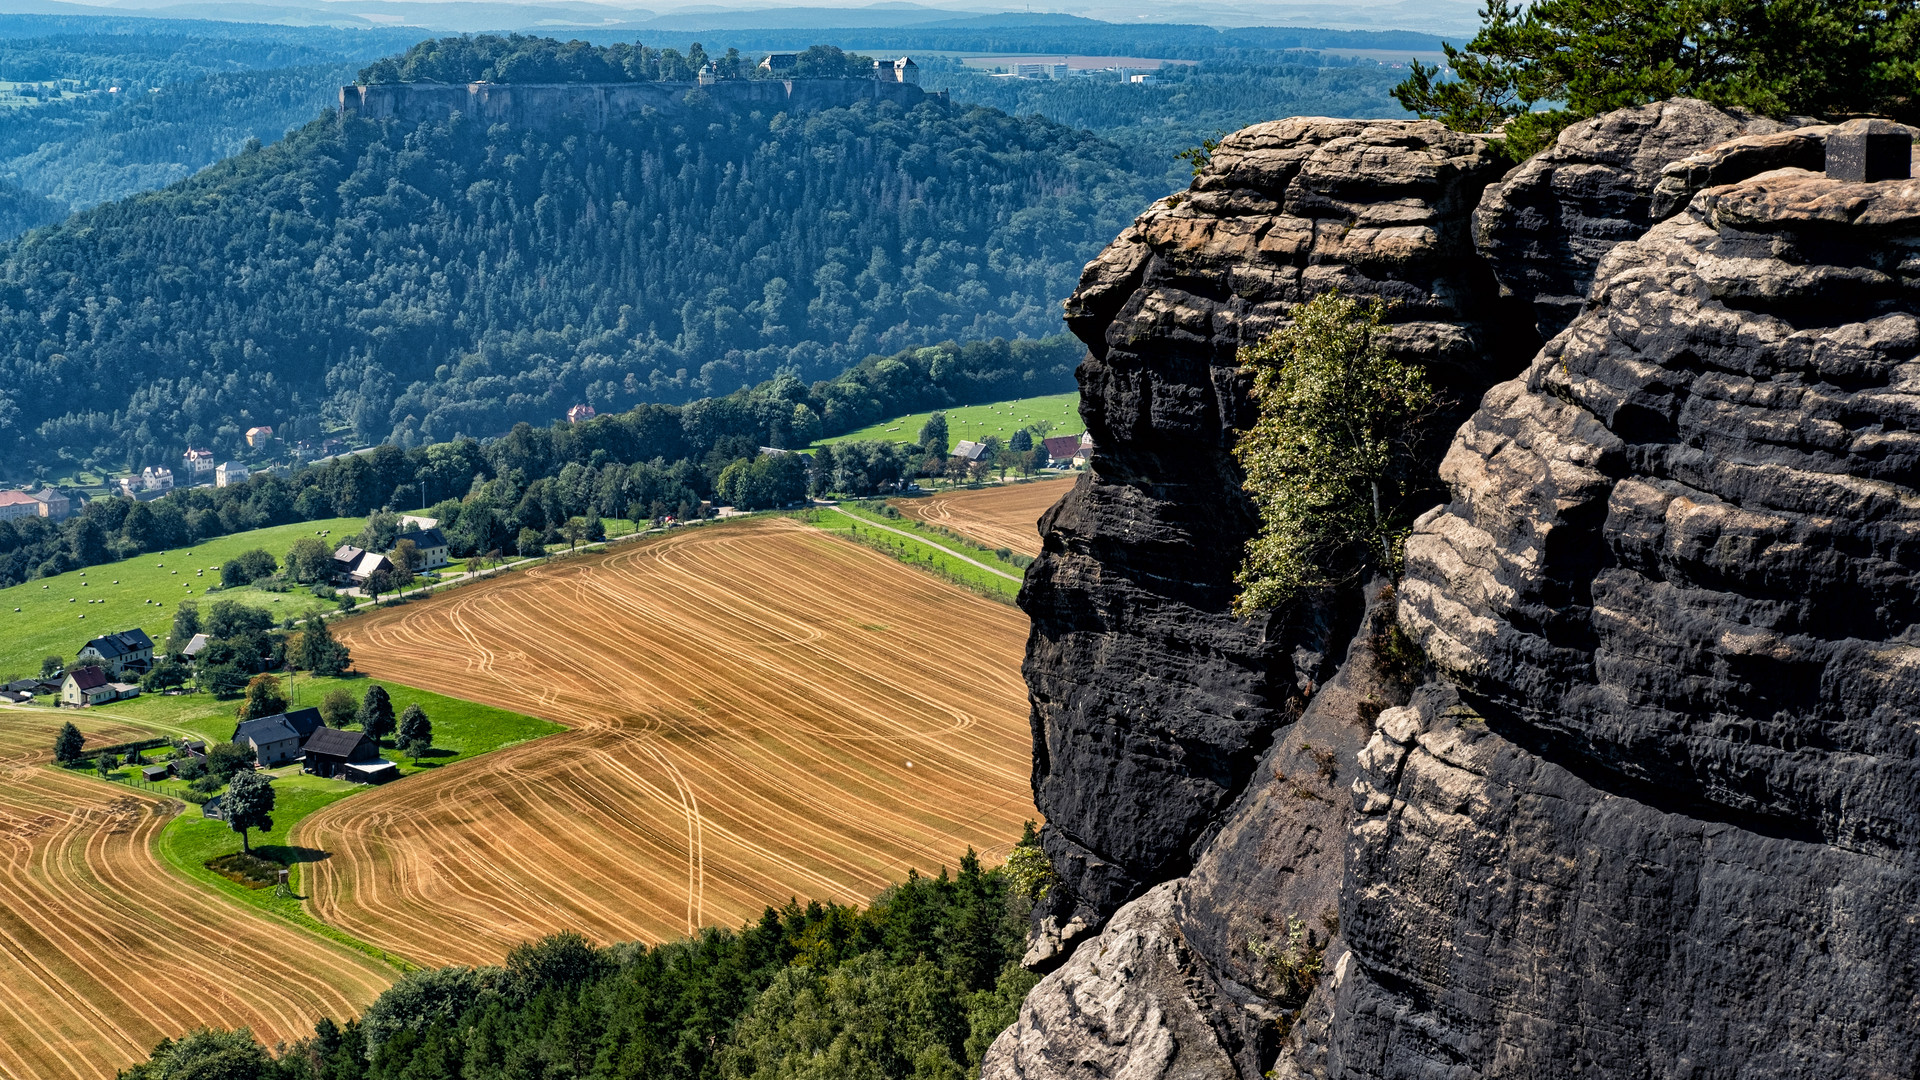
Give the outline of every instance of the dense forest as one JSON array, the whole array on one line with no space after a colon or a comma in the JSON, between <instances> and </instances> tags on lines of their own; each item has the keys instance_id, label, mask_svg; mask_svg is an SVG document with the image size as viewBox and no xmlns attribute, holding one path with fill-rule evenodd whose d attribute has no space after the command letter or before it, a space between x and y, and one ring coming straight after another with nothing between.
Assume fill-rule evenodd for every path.
<instances>
[{"instance_id":1,"label":"dense forest","mask_svg":"<svg viewBox=\"0 0 1920 1080\"><path fill-rule=\"evenodd\" d=\"M873 1080L960 1080L975 1074L991 1041L1011 1023L1036 977L1019 968L1028 912L1050 876L1030 826L1008 866L985 871L970 849L954 874L910 875L862 910L828 903L786 903L736 931L710 927L694 938L652 946L634 943L599 948L567 932L514 948L501 966L437 968L406 975L356 1019L319 1021L313 1036L282 1049L277 1058L245 1031L200 1031L162 1042L145 1061L121 1072L121 1080L375 1080L447 1077L629 1077L650 1080L756 1080L804 1076L864 1077Z\"/></svg>"},{"instance_id":2,"label":"dense forest","mask_svg":"<svg viewBox=\"0 0 1920 1080\"><path fill-rule=\"evenodd\" d=\"M171 465L187 443L234 454L244 428L312 414L352 425L359 438L443 440L556 417L577 401L602 409L727 392L791 367L802 380L828 376L863 356L936 341L1048 335L1085 261L1166 185L1162 168L1143 176L1116 145L1045 120L929 101L907 112L888 102L797 117L701 108L627 118L600 131L479 129L458 120L415 127L324 117L276 144L238 155L167 190L96 208L24 238L0 260L0 445L9 474L68 460Z\"/></svg>"},{"instance_id":3,"label":"dense forest","mask_svg":"<svg viewBox=\"0 0 1920 1080\"><path fill-rule=\"evenodd\" d=\"M653 403L579 423L523 424L487 443L465 438L404 449L391 444L326 461L282 477L264 473L226 487L181 488L148 503L122 497L98 497L64 524L33 516L0 520L0 587L268 525L431 505L458 556L518 549L524 533L532 533L530 547L554 540L573 517L646 519L697 516L700 501L719 495L753 509L785 503L811 491L869 495L929 464L915 448L853 443L814 457L802 473L764 459L760 447L797 447L904 413L1070 390L1082 347L1069 336L948 343L871 357L809 387L787 371L755 387L681 406ZM746 493L726 480L728 469L771 482ZM944 448L935 447L933 470L946 465Z\"/></svg>"}]
</instances>

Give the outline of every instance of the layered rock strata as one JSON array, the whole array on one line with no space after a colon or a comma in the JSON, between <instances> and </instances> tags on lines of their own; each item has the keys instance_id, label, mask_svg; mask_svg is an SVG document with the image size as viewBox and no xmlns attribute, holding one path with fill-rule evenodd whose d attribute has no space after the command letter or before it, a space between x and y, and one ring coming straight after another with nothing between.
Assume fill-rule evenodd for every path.
<instances>
[{"instance_id":1,"label":"layered rock strata","mask_svg":"<svg viewBox=\"0 0 1920 1080\"><path fill-rule=\"evenodd\" d=\"M1061 832L1050 839L1071 915L1096 928L1103 913L1074 859L1096 851L1132 895L1103 934L1066 953L987 1057L985 1077L1908 1076L1920 1074L1920 802L1920 259L1920 180L1854 184L1774 163L1808 162L1832 130L1755 131L1705 146L1676 139L1634 166L1634 195L1664 224L1596 246L1587 307L1517 377L1486 392L1441 464L1449 500L1419 520L1398 589L1377 588L1363 619L1292 611L1257 625L1224 615L1249 518L1223 445L1250 417L1225 350L1277 307L1235 309L1224 285L1269 271L1259 242L1218 247L1219 223L1167 224L1164 202L1093 265L1069 312L1090 346L1083 407L1102 447L1090 475L1048 519L1047 553L1028 578L1039 796ZM1216 480L1166 472L1160 416L1217 415ZM1494 370L1501 339L1525 340L1539 309L1513 316L1480 290L1454 327ZM1257 762L1199 798L1183 763L1210 753ZM1195 193L1221 190L1251 141L1292 154L1265 124L1196 183ZM1177 828L1142 827L1141 798L1175 803ZM1472 358L1438 347L1433 367L1464 383ZM1147 569L1171 571L1151 605L1134 601ZM1233 506L1212 531L1161 527L1208 514ZM1229 700L1257 723L1207 725ZM1178 631L1184 650L1170 666L1160 649ZM1260 222L1239 216L1232 236L1258 236ZM1099 616L1062 632L1076 604Z\"/></svg>"},{"instance_id":2,"label":"layered rock strata","mask_svg":"<svg viewBox=\"0 0 1920 1080\"><path fill-rule=\"evenodd\" d=\"M1233 617L1234 575L1256 520L1229 452L1233 432L1252 422L1248 377L1237 366L1236 351L1281 325L1292 305L1330 288L1391 300L1393 347L1424 358L1463 401L1518 367L1520 355L1496 371L1503 344L1491 337L1497 287L1473 257L1468 219L1482 189L1502 167L1484 140L1429 123L1291 120L1252 127L1225 140L1191 190L1156 203L1088 268L1066 316L1091 351L1080 370L1082 413L1096 446L1088 475L1044 520L1045 545L1020 597L1034 624L1025 668L1036 718L1034 791L1047 820L1042 842L1063 877L1031 959L1039 965L1153 883L1185 873L1229 802L1243 789L1276 728L1295 719L1306 694L1329 674L1328 650L1349 632L1359 604L1334 603L1252 620Z\"/></svg>"},{"instance_id":3,"label":"layered rock strata","mask_svg":"<svg viewBox=\"0 0 1920 1080\"><path fill-rule=\"evenodd\" d=\"M1540 340L1552 338L1578 314L1598 264L1617 243L1636 238L1685 202L1655 198L1670 163L1742 136L1762 136L1785 131L1789 125L1736 110L1724 110L1695 99L1676 99L1603 114L1568 127L1550 148L1524 162L1486 192L1475 217L1476 244L1506 292L1532 306ZM1802 140L1800 157L1788 159L1766 150L1721 156L1712 182L1725 183L1784 165L1821 166L1819 140Z\"/></svg>"}]
</instances>

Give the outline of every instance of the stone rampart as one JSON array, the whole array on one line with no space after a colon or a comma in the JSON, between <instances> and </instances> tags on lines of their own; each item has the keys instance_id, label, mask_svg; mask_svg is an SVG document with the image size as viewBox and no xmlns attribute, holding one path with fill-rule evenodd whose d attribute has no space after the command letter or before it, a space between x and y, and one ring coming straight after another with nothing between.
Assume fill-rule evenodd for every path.
<instances>
[{"instance_id":1,"label":"stone rampart","mask_svg":"<svg viewBox=\"0 0 1920 1080\"><path fill-rule=\"evenodd\" d=\"M669 111L687 108L688 94L696 90L723 107L808 111L847 106L863 101L892 101L909 108L931 98L946 101L945 92L929 94L916 85L865 79L811 79L807 80L731 80L701 87L692 82L659 82L567 84L392 84L343 86L340 93L340 112L370 119L396 119L410 123L443 120L455 111L483 123L535 128L562 123L579 123L591 129L603 128L609 120L650 110Z\"/></svg>"}]
</instances>

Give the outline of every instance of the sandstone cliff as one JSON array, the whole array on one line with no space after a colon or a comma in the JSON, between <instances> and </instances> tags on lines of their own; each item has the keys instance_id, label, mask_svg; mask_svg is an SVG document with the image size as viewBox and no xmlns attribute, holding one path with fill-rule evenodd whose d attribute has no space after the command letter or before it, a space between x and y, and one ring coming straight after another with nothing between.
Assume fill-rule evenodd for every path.
<instances>
[{"instance_id":1,"label":"sandstone cliff","mask_svg":"<svg viewBox=\"0 0 1920 1080\"><path fill-rule=\"evenodd\" d=\"M1294 120L1232 136L1189 192L1158 203L1089 268L1067 314L1091 352L1082 370L1083 410L1098 446L1089 474L1043 522L1046 543L1022 596L1035 624L1028 657L1044 840L1062 876L1036 929L1033 964L1056 965L988 1056L985 1076L1911 1076L1920 1071L1920 805L1920 545L1920 181L1845 182L1819 173L1831 127L1788 128L1685 101L1590 120L1502 178L1486 144L1424 124ZM1400 300L1394 339L1472 408L1436 469L1445 490L1410 539L1404 580L1252 621L1231 618L1232 574L1253 524L1226 447L1251 416L1233 350L1281 322L1291 304L1330 285Z\"/></svg>"}]
</instances>

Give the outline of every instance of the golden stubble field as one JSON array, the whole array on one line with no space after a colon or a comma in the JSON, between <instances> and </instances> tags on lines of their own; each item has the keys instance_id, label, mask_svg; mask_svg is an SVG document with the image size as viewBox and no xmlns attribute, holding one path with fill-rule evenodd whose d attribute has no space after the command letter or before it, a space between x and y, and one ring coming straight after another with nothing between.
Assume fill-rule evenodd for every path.
<instances>
[{"instance_id":1,"label":"golden stubble field","mask_svg":"<svg viewBox=\"0 0 1920 1080\"><path fill-rule=\"evenodd\" d=\"M942 526L991 548L1004 547L1034 557L1042 551L1037 525L1039 517L1071 489L1074 478L1058 478L987 488L953 491L924 498L898 499L892 502L904 515L934 525Z\"/></svg>"},{"instance_id":2,"label":"golden stubble field","mask_svg":"<svg viewBox=\"0 0 1920 1080\"><path fill-rule=\"evenodd\" d=\"M1016 609L966 593L871 551L782 518L700 528L507 576L340 624L358 668L377 676L550 719L572 729L334 804L301 824L297 841L333 854L307 871L312 912L358 937L426 963L497 963L511 945L561 928L577 929L600 941L673 939L706 924L738 925L788 897L863 902L912 868L933 872L971 845L996 862L1035 813L1030 790L1031 744L1020 664L1028 623Z\"/></svg>"},{"instance_id":3,"label":"golden stubble field","mask_svg":"<svg viewBox=\"0 0 1920 1080\"><path fill-rule=\"evenodd\" d=\"M267 1044L308 1036L322 1015L343 1019L356 1014L392 981L392 971L363 956L237 904L162 867L150 841L181 804L45 767L60 721L74 717L93 746L147 736L145 730L88 722L86 715L0 708L0 978L0 1077L105 1078L145 1055L160 1040L198 1026L250 1026Z\"/></svg>"}]
</instances>

